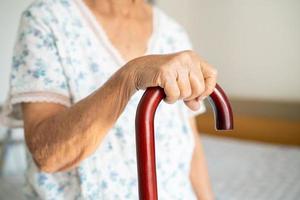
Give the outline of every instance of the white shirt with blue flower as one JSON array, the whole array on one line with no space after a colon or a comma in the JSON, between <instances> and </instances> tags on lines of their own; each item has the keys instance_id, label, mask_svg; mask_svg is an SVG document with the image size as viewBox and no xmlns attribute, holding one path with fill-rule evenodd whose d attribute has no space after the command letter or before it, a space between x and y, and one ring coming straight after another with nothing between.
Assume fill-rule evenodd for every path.
<instances>
[{"instance_id":1,"label":"white shirt with blue flower","mask_svg":"<svg viewBox=\"0 0 300 200\"><path fill-rule=\"evenodd\" d=\"M92 13L81 0L37 0L27 9L23 12L14 50L13 62L11 71L9 96L2 117L2 122L14 126L22 126L22 114L20 110L20 104L24 102L48 102L61 104L69 107L84 98L105 83L113 73L125 64L123 58L109 40L102 27L98 23ZM50 174L39 171L28 152L28 164L26 175L25 193L28 199L48 199L63 200L82 199L113 200L138 199L138 190L135 145L135 114L136 108L143 91L138 91L130 100L124 111L94 153L89 157L81 162L79 166L69 171ZM171 105L163 103L158 108L155 121L156 139L156 149L158 188L158 195L160 200L191 200L196 198L189 179L190 164L194 146L194 140L192 131L189 125L188 118L204 111L204 107L196 113L191 112L180 102ZM175 52L192 48L188 36L182 27L158 8L153 6L153 33L148 43L147 54L163 54Z\"/></svg>"}]
</instances>

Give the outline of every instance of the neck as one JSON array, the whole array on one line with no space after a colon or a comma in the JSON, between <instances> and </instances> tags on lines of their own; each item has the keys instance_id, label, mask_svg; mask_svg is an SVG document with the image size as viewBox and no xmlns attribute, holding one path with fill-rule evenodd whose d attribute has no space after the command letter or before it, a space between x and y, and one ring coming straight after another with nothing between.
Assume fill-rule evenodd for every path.
<instances>
[{"instance_id":1,"label":"neck","mask_svg":"<svg viewBox=\"0 0 300 200\"><path fill-rule=\"evenodd\" d=\"M131 14L131 12L140 6L142 6L145 4L144 0L84 0L90 7L102 13L103 14L110 14L127 16Z\"/></svg>"}]
</instances>

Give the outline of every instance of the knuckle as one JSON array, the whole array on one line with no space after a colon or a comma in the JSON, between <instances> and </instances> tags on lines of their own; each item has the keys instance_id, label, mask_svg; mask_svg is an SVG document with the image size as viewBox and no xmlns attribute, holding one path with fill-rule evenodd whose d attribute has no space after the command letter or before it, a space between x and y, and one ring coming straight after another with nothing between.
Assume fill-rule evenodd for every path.
<instances>
[{"instance_id":1,"label":"knuckle","mask_svg":"<svg viewBox=\"0 0 300 200\"><path fill-rule=\"evenodd\" d=\"M215 68L211 67L211 74L215 77L217 77L218 73L218 70Z\"/></svg>"}]
</instances>

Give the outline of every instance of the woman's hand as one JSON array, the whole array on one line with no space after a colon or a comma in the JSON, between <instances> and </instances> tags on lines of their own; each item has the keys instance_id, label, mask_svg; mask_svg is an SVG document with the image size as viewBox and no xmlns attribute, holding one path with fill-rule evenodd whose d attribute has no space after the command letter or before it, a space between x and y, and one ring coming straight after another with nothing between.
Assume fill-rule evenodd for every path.
<instances>
[{"instance_id":1,"label":"woman's hand","mask_svg":"<svg viewBox=\"0 0 300 200\"><path fill-rule=\"evenodd\" d=\"M173 103L181 98L189 108L193 110L199 109L200 101L212 93L216 84L217 70L211 66L202 59L193 51L183 51L177 53L165 55L150 55L137 58L126 64L132 75L136 89L145 89L148 87L159 86L163 88L166 94L165 102L169 103Z\"/></svg>"},{"instance_id":2,"label":"woman's hand","mask_svg":"<svg viewBox=\"0 0 300 200\"><path fill-rule=\"evenodd\" d=\"M216 70L202 60L193 51L186 51L167 55L151 55L137 58L129 62L119 70L96 91L73 105L69 108L53 103L22 103L26 143L36 164L42 171L49 172L55 172L67 170L76 166L84 159L93 153L98 147L109 130L115 123L127 104L131 97L137 89L145 89L148 87L159 86L165 89L166 97L165 102L172 103L179 99L183 99L188 107L194 110L198 109L199 105L198 100L210 94L215 86L216 82Z\"/></svg>"}]
</instances>

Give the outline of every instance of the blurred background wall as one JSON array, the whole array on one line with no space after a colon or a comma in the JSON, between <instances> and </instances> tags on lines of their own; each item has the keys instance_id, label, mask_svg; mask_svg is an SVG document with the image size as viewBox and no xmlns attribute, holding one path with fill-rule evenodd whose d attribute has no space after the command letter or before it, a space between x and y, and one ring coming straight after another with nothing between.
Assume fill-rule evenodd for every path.
<instances>
[{"instance_id":1,"label":"blurred background wall","mask_svg":"<svg viewBox=\"0 0 300 200\"><path fill-rule=\"evenodd\" d=\"M300 0L228 0L224 1L218 0L187 0L183 1L157 0L157 4L170 15L183 24L189 33L196 51L219 70L219 82L230 96L235 116L235 130L229 133L221 134L214 131L212 112L198 116L198 126L200 131L216 135L270 142L300 145L300 25Z\"/></svg>"},{"instance_id":2,"label":"blurred background wall","mask_svg":"<svg viewBox=\"0 0 300 200\"><path fill-rule=\"evenodd\" d=\"M219 82L223 84L229 94L235 97L275 100L294 101L300 101L300 4L300 0L228 0L224 1L218 0L188 0L182 1L162 0L158 0L157 3L172 16L182 23L187 29L191 37L196 50L219 70Z\"/></svg>"},{"instance_id":3,"label":"blurred background wall","mask_svg":"<svg viewBox=\"0 0 300 200\"><path fill-rule=\"evenodd\" d=\"M175 18L187 28L194 45L195 49L205 58L219 70L219 81L226 89L231 96L244 98L259 99L291 101L300 101L300 1L296 0L228 0L224 1L218 0L187 0L183 1L161 0L155 0L157 4L170 15ZM12 50L18 23L20 12L33 0L0 0L0 5L1 9L0 16L1 37L0 38L0 72L1 76L0 83L0 102L3 102L8 88L8 76L10 68Z\"/></svg>"},{"instance_id":4,"label":"blurred background wall","mask_svg":"<svg viewBox=\"0 0 300 200\"><path fill-rule=\"evenodd\" d=\"M0 28L1 32L0 43L0 77L1 75L0 82L0 103L3 103L6 97L8 86L9 75L11 62L11 58L13 46L15 39L21 12L27 7L32 0L8 0L10 1L4 0L0 0L0 9L1 7L0 16Z\"/></svg>"}]
</instances>

